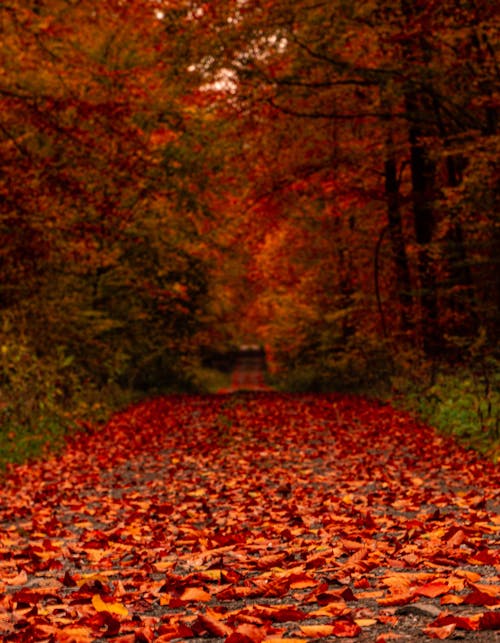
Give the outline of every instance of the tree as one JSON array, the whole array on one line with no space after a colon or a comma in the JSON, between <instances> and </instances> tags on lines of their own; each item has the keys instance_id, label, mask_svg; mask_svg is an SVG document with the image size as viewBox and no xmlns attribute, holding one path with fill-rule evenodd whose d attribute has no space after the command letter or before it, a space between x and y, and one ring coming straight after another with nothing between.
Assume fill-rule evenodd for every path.
<instances>
[{"instance_id":1,"label":"tree","mask_svg":"<svg viewBox=\"0 0 500 643\"><path fill-rule=\"evenodd\" d=\"M101 385L114 380L130 384L168 378L197 347L191 345L206 295L206 271L201 233L203 214L202 196L203 156L199 152L204 131L196 101L196 79L185 72L180 76L181 61L174 60L180 40L170 41L159 5L139 0L126 4L111 0L95 5L90 2L69 3L65 1L20 3L14 0L1 8L4 36L2 46L3 73L0 80L2 180L1 222L3 275L2 308L26 326L32 350L41 355L53 355L58 345L73 357L73 364Z\"/></svg>"},{"instance_id":2,"label":"tree","mask_svg":"<svg viewBox=\"0 0 500 643\"><path fill-rule=\"evenodd\" d=\"M209 83L225 72L234 86L229 102L238 111L242 132L254 132L251 123L259 118L264 137L247 139L251 159L266 155L263 144L256 150L260 140L276 151L266 166L271 177L252 174L253 195L279 191L282 216L294 225L302 206L292 186L304 181L307 198L316 204L306 211L333 212L342 201L339 192L361 198L352 222L343 203L346 225L336 231L330 252L337 255L336 271L349 277L337 283L337 307L349 309L349 281L363 296L373 316L375 299L364 284L373 283L373 262L368 260L367 238L379 239L378 249L383 255L387 235L392 253L392 267L383 269L383 322L391 318L391 334L401 331L434 360L448 355L457 335L472 345L480 325L486 324L492 337L491 312L485 314L484 296L475 264L475 244L486 228L497 239L491 206L471 225L472 200L466 203L458 196L469 182L487 184L490 204L496 193L489 153L497 149L495 94L495 37L499 21L486 3L445 2L422 6L402 1L398 8L388 2L322 3L277 1L273 2L222 3L212 12L200 10L199 23L215 25L214 43L201 66ZM325 198L320 183L340 174L345 181ZM367 235L358 252L353 252L352 238L359 242L363 233ZM396 309L399 329L394 327L392 311ZM476 151L467 143L482 141ZM349 258L342 248L345 241L349 247ZM480 179L476 173L479 163L482 167ZM490 151L483 157L483 143ZM371 325L364 323L365 336Z\"/></svg>"}]
</instances>

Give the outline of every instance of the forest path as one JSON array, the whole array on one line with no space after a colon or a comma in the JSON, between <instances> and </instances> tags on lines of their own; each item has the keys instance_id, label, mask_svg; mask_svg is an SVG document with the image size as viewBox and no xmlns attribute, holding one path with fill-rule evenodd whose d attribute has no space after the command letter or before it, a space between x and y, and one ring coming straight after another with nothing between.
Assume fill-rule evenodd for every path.
<instances>
[{"instance_id":1,"label":"forest path","mask_svg":"<svg viewBox=\"0 0 500 643\"><path fill-rule=\"evenodd\" d=\"M497 468L388 406L349 396L241 393L232 395L164 397L143 402L115 415L106 427L76 437L56 459L13 468L0 489L0 629L2 641L87 643L106 640L122 643L181 641L224 641L231 643L355 640L364 643L444 639L490 642L499 640L500 614L500 476Z\"/></svg>"},{"instance_id":2,"label":"forest path","mask_svg":"<svg viewBox=\"0 0 500 643\"><path fill-rule=\"evenodd\" d=\"M219 391L219 393L235 393L245 391L271 391L265 381L266 363L263 351L257 350L242 350L236 360L236 364L231 376L231 381L229 387Z\"/></svg>"}]
</instances>

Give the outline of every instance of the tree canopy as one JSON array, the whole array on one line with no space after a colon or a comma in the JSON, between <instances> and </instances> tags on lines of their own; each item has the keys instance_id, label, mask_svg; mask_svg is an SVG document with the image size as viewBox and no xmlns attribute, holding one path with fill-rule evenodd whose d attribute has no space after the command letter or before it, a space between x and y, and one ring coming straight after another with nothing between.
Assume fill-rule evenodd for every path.
<instances>
[{"instance_id":1,"label":"tree canopy","mask_svg":"<svg viewBox=\"0 0 500 643\"><path fill-rule=\"evenodd\" d=\"M265 344L273 370L310 367L332 374L340 363L368 378L404 359L457 362L493 355L499 339L500 282L498 278L500 243L498 188L499 112L498 14L491 2L456 0L440 2L229 0L215 3L157 0L10 1L1 5L0 82L0 205L3 384L12 387L20 357L79 372L81 381L143 388L171 383L210 347L250 340ZM58 382L57 395L65 397L65 382Z\"/></svg>"}]
</instances>

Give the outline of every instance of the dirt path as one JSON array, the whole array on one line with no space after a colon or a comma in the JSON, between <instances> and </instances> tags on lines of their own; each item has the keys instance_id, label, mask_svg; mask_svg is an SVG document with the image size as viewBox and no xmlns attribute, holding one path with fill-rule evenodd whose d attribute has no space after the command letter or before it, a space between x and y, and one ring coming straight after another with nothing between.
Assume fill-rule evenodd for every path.
<instances>
[{"instance_id":1,"label":"dirt path","mask_svg":"<svg viewBox=\"0 0 500 643\"><path fill-rule=\"evenodd\" d=\"M349 397L248 393L232 395L171 397L144 402L116 415L105 429L77 437L64 454L48 462L14 468L0 490L0 629L2 641L82 643L96 641L135 642L198 641L241 643L354 640L365 643L443 639L490 642L499 640L500 614L500 476L496 467L457 447L388 406Z\"/></svg>"},{"instance_id":2,"label":"dirt path","mask_svg":"<svg viewBox=\"0 0 500 643\"><path fill-rule=\"evenodd\" d=\"M235 368L232 374L230 386L218 392L220 393L234 393L244 391L270 391L269 387L265 384L265 359L264 354L257 350L251 351L242 351L237 359Z\"/></svg>"}]
</instances>

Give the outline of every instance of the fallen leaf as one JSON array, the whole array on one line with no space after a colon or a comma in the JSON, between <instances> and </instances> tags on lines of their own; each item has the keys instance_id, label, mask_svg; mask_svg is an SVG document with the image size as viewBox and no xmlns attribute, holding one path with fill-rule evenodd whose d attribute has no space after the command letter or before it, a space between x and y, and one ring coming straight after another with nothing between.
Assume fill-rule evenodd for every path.
<instances>
[{"instance_id":1,"label":"fallen leaf","mask_svg":"<svg viewBox=\"0 0 500 643\"><path fill-rule=\"evenodd\" d=\"M449 638L454 634L456 627L455 623L451 623L447 625L443 625L439 627L434 627L430 626L426 627L422 630L425 634L431 638L443 640Z\"/></svg>"},{"instance_id":2,"label":"fallen leaf","mask_svg":"<svg viewBox=\"0 0 500 643\"><path fill-rule=\"evenodd\" d=\"M212 599L211 594L200 587L190 587L185 589L185 590L179 598L183 601L204 602L208 602Z\"/></svg>"},{"instance_id":3,"label":"fallen leaf","mask_svg":"<svg viewBox=\"0 0 500 643\"><path fill-rule=\"evenodd\" d=\"M301 625L300 629L302 633L311 638L321 638L330 636L334 633L334 629L333 625Z\"/></svg>"},{"instance_id":4,"label":"fallen leaf","mask_svg":"<svg viewBox=\"0 0 500 643\"><path fill-rule=\"evenodd\" d=\"M97 612L103 612L103 611L125 617L128 616L128 610L123 604L116 602L108 602L103 600L100 595L96 594L92 598L92 604Z\"/></svg>"}]
</instances>

